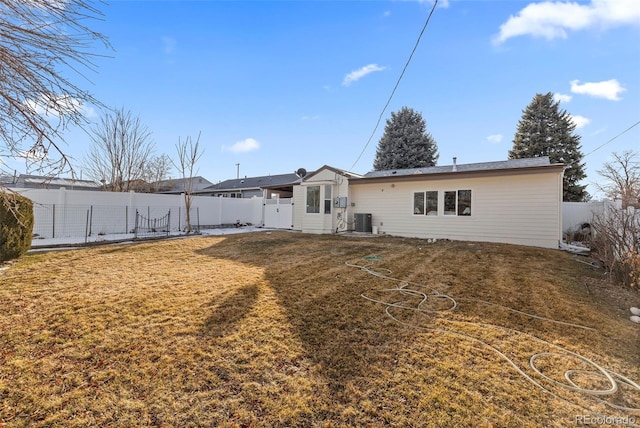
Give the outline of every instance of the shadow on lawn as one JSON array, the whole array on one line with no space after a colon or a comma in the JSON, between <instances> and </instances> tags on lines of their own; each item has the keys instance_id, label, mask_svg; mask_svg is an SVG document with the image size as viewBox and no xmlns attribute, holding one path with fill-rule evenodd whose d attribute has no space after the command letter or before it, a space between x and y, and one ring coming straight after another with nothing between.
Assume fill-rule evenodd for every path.
<instances>
[{"instance_id":1,"label":"shadow on lawn","mask_svg":"<svg viewBox=\"0 0 640 428\"><path fill-rule=\"evenodd\" d=\"M212 313L205 321L203 327L203 334L218 338L225 336L231 332L253 307L258 297L258 286L254 283L240 288L234 293L222 301L215 300L211 301L210 305L213 309Z\"/></svg>"},{"instance_id":2,"label":"shadow on lawn","mask_svg":"<svg viewBox=\"0 0 640 428\"><path fill-rule=\"evenodd\" d=\"M400 327L381 314L380 308L363 299L360 295L369 284L365 281L349 281L354 271L343 263L348 259L366 255L369 250L358 242L354 244L344 239L337 248L335 239L328 239L313 248L302 248L306 245L300 237L274 233L271 237L260 238L238 237L226 240L197 252L202 255L228 259L264 269L265 278L276 293L280 305L284 308L292 330L304 346L307 358L319 365L333 392L340 393L350 379L376 376L372 371L374 365L388 369L393 367L394 354L405 336ZM236 311L239 318L257 298L258 289L251 286L240 290L233 296L218 305L218 310ZM207 321L207 327L223 335L235 321L230 320L233 314L213 314ZM384 244L376 244L377 250L384 250ZM216 330L215 323L222 323L223 327Z\"/></svg>"}]
</instances>

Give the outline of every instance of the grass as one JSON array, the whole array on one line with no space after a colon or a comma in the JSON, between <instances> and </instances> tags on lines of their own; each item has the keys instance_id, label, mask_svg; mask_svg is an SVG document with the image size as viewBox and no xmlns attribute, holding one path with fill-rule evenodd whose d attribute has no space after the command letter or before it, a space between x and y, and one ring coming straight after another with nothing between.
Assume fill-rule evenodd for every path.
<instances>
[{"instance_id":1,"label":"grass","mask_svg":"<svg viewBox=\"0 0 640 428\"><path fill-rule=\"evenodd\" d=\"M565 252L507 245L403 239L386 237L318 236L281 232L218 236L28 255L0 273L0 427L44 426L279 427L401 426L408 427L573 426L580 415L602 416L640 423L640 412L612 407L640 408L640 390L615 378L620 391L602 396L572 391L548 379L566 383L565 372L572 369L595 370L569 350L612 372L640 383L639 327L628 320L628 307L639 304L638 292L613 287L601 278L602 272L577 261ZM568 376L583 389L609 389L603 375L579 371ZM535 362L543 377L528 364L533 354L556 351L566 355L541 354ZM422 296L409 290L424 292L430 297L416 310ZM346 264L371 267L369 272ZM552 320L594 328L585 329Z\"/></svg>"}]
</instances>

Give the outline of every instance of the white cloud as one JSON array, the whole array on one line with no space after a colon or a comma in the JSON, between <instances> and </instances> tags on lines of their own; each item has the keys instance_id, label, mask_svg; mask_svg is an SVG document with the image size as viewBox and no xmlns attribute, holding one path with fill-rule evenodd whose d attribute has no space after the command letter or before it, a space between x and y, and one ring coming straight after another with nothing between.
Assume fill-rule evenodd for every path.
<instances>
[{"instance_id":1,"label":"white cloud","mask_svg":"<svg viewBox=\"0 0 640 428\"><path fill-rule=\"evenodd\" d=\"M572 96L567 94L555 93L554 93L553 97L554 101L558 102L562 102L567 103L571 101L572 100Z\"/></svg>"},{"instance_id":2,"label":"white cloud","mask_svg":"<svg viewBox=\"0 0 640 428\"><path fill-rule=\"evenodd\" d=\"M497 144L501 142L503 139L503 135L501 134L493 134L486 137L487 141L493 144Z\"/></svg>"},{"instance_id":3,"label":"white cloud","mask_svg":"<svg viewBox=\"0 0 640 428\"><path fill-rule=\"evenodd\" d=\"M529 4L515 16L511 16L507 21L500 26L499 34L495 36L493 40L495 44L500 44L513 37L528 35L544 38L550 40L557 38L567 38L567 32L596 28L602 29L625 25L640 25L640 7L638 7L638 0L592 0L588 5L575 2L557 2L547 1Z\"/></svg>"},{"instance_id":4,"label":"white cloud","mask_svg":"<svg viewBox=\"0 0 640 428\"><path fill-rule=\"evenodd\" d=\"M591 122L591 120L585 117L578 115L571 115L571 119L576 126L576 129L580 129L583 128Z\"/></svg>"},{"instance_id":5,"label":"white cloud","mask_svg":"<svg viewBox=\"0 0 640 428\"><path fill-rule=\"evenodd\" d=\"M94 107L85 105L83 104L81 108L85 117L90 118L96 118L99 116Z\"/></svg>"},{"instance_id":6,"label":"white cloud","mask_svg":"<svg viewBox=\"0 0 640 428\"><path fill-rule=\"evenodd\" d=\"M227 151L235 153L244 153L256 150L260 148L259 142L252 138L247 138L247 139L234 143L231 147L223 146L222 149L223 151Z\"/></svg>"},{"instance_id":7,"label":"white cloud","mask_svg":"<svg viewBox=\"0 0 640 428\"><path fill-rule=\"evenodd\" d=\"M626 91L615 78L610 80L598 82L588 82L581 85L577 79L570 82L571 86L571 92L578 94L582 94L592 96L592 97L603 98L614 101L620 100L619 93Z\"/></svg>"},{"instance_id":8,"label":"white cloud","mask_svg":"<svg viewBox=\"0 0 640 428\"><path fill-rule=\"evenodd\" d=\"M301 120L306 121L312 121L319 120L320 118L320 116L318 115L305 115L301 117Z\"/></svg>"},{"instance_id":9,"label":"white cloud","mask_svg":"<svg viewBox=\"0 0 640 428\"><path fill-rule=\"evenodd\" d=\"M352 83L371 73L385 70L385 67L381 67L376 64L369 64L357 70L355 70L350 73L346 75L342 83L343 86L348 86Z\"/></svg>"},{"instance_id":10,"label":"white cloud","mask_svg":"<svg viewBox=\"0 0 640 428\"><path fill-rule=\"evenodd\" d=\"M174 38L166 36L164 36L161 38L163 46L163 50L166 55L170 55L174 53L176 49L177 45L177 41Z\"/></svg>"},{"instance_id":11,"label":"white cloud","mask_svg":"<svg viewBox=\"0 0 640 428\"><path fill-rule=\"evenodd\" d=\"M43 95L38 99L32 99L25 101L25 104L39 115L50 118L60 118L60 116L70 114L81 113L88 117L95 117L97 115L92 107L85 107L79 100L68 95L58 95L52 94L47 96Z\"/></svg>"}]
</instances>

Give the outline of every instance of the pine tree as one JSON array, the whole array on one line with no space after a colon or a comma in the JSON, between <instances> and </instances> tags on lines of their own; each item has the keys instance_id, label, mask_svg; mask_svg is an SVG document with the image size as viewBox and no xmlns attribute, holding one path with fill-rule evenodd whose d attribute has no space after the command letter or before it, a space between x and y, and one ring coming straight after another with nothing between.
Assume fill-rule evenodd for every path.
<instances>
[{"instance_id":1,"label":"pine tree","mask_svg":"<svg viewBox=\"0 0 640 428\"><path fill-rule=\"evenodd\" d=\"M404 107L397 113L391 113L391 118L387 120L384 133L379 142L374 163L374 170L402 169L434 166L439 156L436 142L432 136L426 132L426 123L421 114L408 107Z\"/></svg>"},{"instance_id":2,"label":"pine tree","mask_svg":"<svg viewBox=\"0 0 640 428\"><path fill-rule=\"evenodd\" d=\"M583 155L581 151L580 136L572 133L576 127L569 114L564 110L559 110L559 101L554 101L552 93L543 94L537 94L523 112L523 116L519 122L513 142L513 147L508 153L509 159L526 158L548 156L551 163L564 163L566 168L564 173L563 192L563 201L579 202L588 199L588 194L585 189L585 185L577 184L586 177L584 170Z\"/></svg>"}]
</instances>

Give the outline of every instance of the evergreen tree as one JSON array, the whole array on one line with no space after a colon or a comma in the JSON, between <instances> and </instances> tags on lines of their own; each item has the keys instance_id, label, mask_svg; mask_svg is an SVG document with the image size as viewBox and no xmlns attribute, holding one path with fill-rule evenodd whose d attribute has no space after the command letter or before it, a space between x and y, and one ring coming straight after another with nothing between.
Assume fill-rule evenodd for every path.
<instances>
[{"instance_id":1,"label":"evergreen tree","mask_svg":"<svg viewBox=\"0 0 640 428\"><path fill-rule=\"evenodd\" d=\"M553 100L553 96L550 92L546 94L536 94L532 101L523 112L523 116L519 122L513 142L513 147L508 154L509 159L526 158L548 156L551 163L564 163L566 168L564 173L563 192L563 201L579 202L587 200L589 196L585 189L586 185L578 185L579 181L586 177L580 143L580 136L573 134L576 126L567 112L559 109L559 102Z\"/></svg>"},{"instance_id":2,"label":"evergreen tree","mask_svg":"<svg viewBox=\"0 0 640 428\"><path fill-rule=\"evenodd\" d=\"M421 114L408 107L404 107L397 113L391 113L391 118L387 120L384 133L379 142L374 163L374 170L402 169L435 166L439 155L436 142L432 136L426 132L426 123Z\"/></svg>"}]
</instances>

